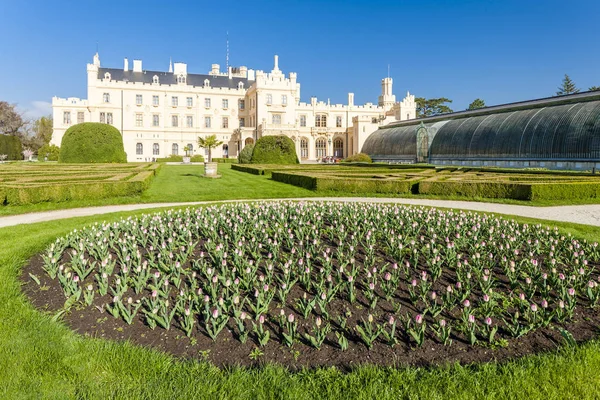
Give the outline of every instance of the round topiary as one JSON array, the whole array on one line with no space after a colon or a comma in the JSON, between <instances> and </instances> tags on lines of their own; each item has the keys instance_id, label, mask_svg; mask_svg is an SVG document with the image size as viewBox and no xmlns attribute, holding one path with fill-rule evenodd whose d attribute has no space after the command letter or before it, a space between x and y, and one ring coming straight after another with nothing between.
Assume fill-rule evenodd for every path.
<instances>
[{"instance_id":1,"label":"round topiary","mask_svg":"<svg viewBox=\"0 0 600 400\"><path fill-rule=\"evenodd\" d=\"M108 124L90 122L78 124L71 127L64 134L60 147L59 162L64 163L127 163L127 157L124 149L122 137L118 129Z\"/></svg>"},{"instance_id":2,"label":"round topiary","mask_svg":"<svg viewBox=\"0 0 600 400\"><path fill-rule=\"evenodd\" d=\"M247 144L241 151L238 157L238 162L241 164L246 164L251 163L252 156L254 148L254 144Z\"/></svg>"},{"instance_id":3,"label":"round topiary","mask_svg":"<svg viewBox=\"0 0 600 400\"><path fill-rule=\"evenodd\" d=\"M252 155L251 163L256 164L299 164L294 143L288 136L266 136L261 138L256 143Z\"/></svg>"}]
</instances>

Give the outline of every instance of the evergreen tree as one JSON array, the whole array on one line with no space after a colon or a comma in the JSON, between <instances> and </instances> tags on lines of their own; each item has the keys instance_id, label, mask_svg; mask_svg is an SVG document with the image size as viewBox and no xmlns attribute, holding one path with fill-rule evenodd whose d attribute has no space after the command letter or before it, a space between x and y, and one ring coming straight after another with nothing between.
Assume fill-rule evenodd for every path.
<instances>
[{"instance_id":1,"label":"evergreen tree","mask_svg":"<svg viewBox=\"0 0 600 400\"><path fill-rule=\"evenodd\" d=\"M415 99L417 111L417 118L422 118L442 114L454 112L451 108L443 103L452 103L452 100L445 98L441 98L427 99L419 97Z\"/></svg>"},{"instance_id":2,"label":"evergreen tree","mask_svg":"<svg viewBox=\"0 0 600 400\"><path fill-rule=\"evenodd\" d=\"M562 82L561 86L558 87L559 90L556 93L556 95L565 95L579 93L580 89L577 88L575 84L570 78L566 73Z\"/></svg>"},{"instance_id":3,"label":"evergreen tree","mask_svg":"<svg viewBox=\"0 0 600 400\"><path fill-rule=\"evenodd\" d=\"M477 98L469 105L468 110L474 110L486 107L484 100Z\"/></svg>"},{"instance_id":4,"label":"evergreen tree","mask_svg":"<svg viewBox=\"0 0 600 400\"><path fill-rule=\"evenodd\" d=\"M590 91L600 91L600 86L592 86L587 90Z\"/></svg>"}]
</instances>

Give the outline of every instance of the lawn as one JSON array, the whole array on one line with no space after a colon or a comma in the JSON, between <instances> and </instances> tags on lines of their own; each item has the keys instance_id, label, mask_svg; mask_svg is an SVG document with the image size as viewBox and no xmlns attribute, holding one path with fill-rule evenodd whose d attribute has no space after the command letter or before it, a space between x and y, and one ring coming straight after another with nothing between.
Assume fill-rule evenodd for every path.
<instances>
[{"instance_id":1,"label":"lawn","mask_svg":"<svg viewBox=\"0 0 600 400\"><path fill-rule=\"evenodd\" d=\"M30 257L44 249L56 237L95 221L111 221L138 212L72 219L0 229L0 279L3 283L0 289L0 390L1 398L117 398L122 399L253 398L422 398L433 399L464 398L590 399L597 398L600 385L600 342L596 340L573 348L565 347L551 353L529 357L501 364L491 363L478 366L450 366L437 368L380 368L372 366L358 367L349 372L328 368L291 373L278 366L249 369L233 367L222 371L202 361L179 360L152 350L121 343L79 336L60 323L52 321L52 316L35 310L21 292L18 276L22 266ZM554 224L580 238L595 240L600 239L600 228L561 223Z\"/></svg>"}]
</instances>

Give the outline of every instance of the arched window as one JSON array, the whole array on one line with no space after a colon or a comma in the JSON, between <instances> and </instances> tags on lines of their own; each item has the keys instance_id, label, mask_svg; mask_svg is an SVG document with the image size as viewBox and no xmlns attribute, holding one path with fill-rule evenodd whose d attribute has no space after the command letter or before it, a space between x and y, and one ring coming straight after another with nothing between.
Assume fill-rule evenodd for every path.
<instances>
[{"instance_id":1,"label":"arched window","mask_svg":"<svg viewBox=\"0 0 600 400\"><path fill-rule=\"evenodd\" d=\"M184 75L180 74L178 77L177 82L181 84L185 84L186 82L186 77Z\"/></svg>"},{"instance_id":2,"label":"arched window","mask_svg":"<svg viewBox=\"0 0 600 400\"><path fill-rule=\"evenodd\" d=\"M143 155L143 144L141 143L137 143L136 146L136 155Z\"/></svg>"},{"instance_id":3,"label":"arched window","mask_svg":"<svg viewBox=\"0 0 600 400\"><path fill-rule=\"evenodd\" d=\"M308 139L307 139L303 137L300 142L301 155L301 159L308 159Z\"/></svg>"},{"instance_id":4,"label":"arched window","mask_svg":"<svg viewBox=\"0 0 600 400\"><path fill-rule=\"evenodd\" d=\"M326 139L324 138L319 138L318 140L317 138L315 145L316 150L316 154L317 160L326 156Z\"/></svg>"},{"instance_id":5,"label":"arched window","mask_svg":"<svg viewBox=\"0 0 600 400\"><path fill-rule=\"evenodd\" d=\"M227 144L223 144L222 149L223 153L223 157L226 158L228 157L228 146Z\"/></svg>"},{"instance_id":6,"label":"arched window","mask_svg":"<svg viewBox=\"0 0 600 400\"><path fill-rule=\"evenodd\" d=\"M333 153L334 157L343 158L343 140L340 138L336 138L333 142Z\"/></svg>"},{"instance_id":7,"label":"arched window","mask_svg":"<svg viewBox=\"0 0 600 400\"><path fill-rule=\"evenodd\" d=\"M159 84L159 77L156 75L154 75L153 78L153 83L155 84Z\"/></svg>"},{"instance_id":8,"label":"arched window","mask_svg":"<svg viewBox=\"0 0 600 400\"><path fill-rule=\"evenodd\" d=\"M108 93L103 93L103 102L105 103L109 103L110 101L110 94Z\"/></svg>"},{"instance_id":9,"label":"arched window","mask_svg":"<svg viewBox=\"0 0 600 400\"><path fill-rule=\"evenodd\" d=\"M108 72L106 72L104 76L104 79L107 80L111 80L111 74Z\"/></svg>"},{"instance_id":10,"label":"arched window","mask_svg":"<svg viewBox=\"0 0 600 400\"><path fill-rule=\"evenodd\" d=\"M315 117L315 127L327 127L327 118L326 114L317 114Z\"/></svg>"},{"instance_id":11,"label":"arched window","mask_svg":"<svg viewBox=\"0 0 600 400\"><path fill-rule=\"evenodd\" d=\"M194 148L193 144L192 143L188 143L187 145L189 154L193 154Z\"/></svg>"},{"instance_id":12,"label":"arched window","mask_svg":"<svg viewBox=\"0 0 600 400\"><path fill-rule=\"evenodd\" d=\"M247 138L245 141L245 146L254 144L254 140L251 138Z\"/></svg>"},{"instance_id":13,"label":"arched window","mask_svg":"<svg viewBox=\"0 0 600 400\"><path fill-rule=\"evenodd\" d=\"M154 143L153 146L153 155L159 155L160 151L159 153L159 145L158 143Z\"/></svg>"},{"instance_id":14,"label":"arched window","mask_svg":"<svg viewBox=\"0 0 600 400\"><path fill-rule=\"evenodd\" d=\"M244 88L244 84L243 82L239 82L238 85L238 89L242 89Z\"/></svg>"},{"instance_id":15,"label":"arched window","mask_svg":"<svg viewBox=\"0 0 600 400\"><path fill-rule=\"evenodd\" d=\"M205 87L209 87L210 86L210 82L209 79L205 79L204 81L204 85Z\"/></svg>"},{"instance_id":16,"label":"arched window","mask_svg":"<svg viewBox=\"0 0 600 400\"><path fill-rule=\"evenodd\" d=\"M172 155L178 155L178 144L174 143L172 145Z\"/></svg>"},{"instance_id":17,"label":"arched window","mask_svg":"<svg viewBox=\"0 0 600 400\"><path fill-rule=\"evenodd\" d=\"M409 120L410 119L410 115L408 112L406 115L406 119Z\"/></svg>"}]
</instances>

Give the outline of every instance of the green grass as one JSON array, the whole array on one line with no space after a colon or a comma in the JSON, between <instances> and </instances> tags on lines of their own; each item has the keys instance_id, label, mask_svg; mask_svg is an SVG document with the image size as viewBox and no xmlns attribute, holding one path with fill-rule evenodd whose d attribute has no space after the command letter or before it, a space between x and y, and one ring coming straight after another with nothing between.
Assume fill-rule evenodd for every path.
<instances>
[{"instance_id":1,"label":"green grass","mask_svg":"<svg viewBox=\"0 0 600 400\"><path fill-rule=\"evenodd\" d=\"M275 365L255 369L231 368L220 370L203 362L177 359L159 352L125 343L81 337L60 323L51 321L51 316L34 309L21 292L18 274L25 261L49 244L55 237L94 221L111 221L123 216L142 212L78 218L0 229L0 342L0 399L32 398L83 399L128 399L279 398L283 399L326 398L398 399L402 398L453 399L507 398L512 399L598 399L600 383L600 341L596 340L574 348L564 348L548 354L533 356L502 364L492 363L479 366L464 366L453 365L437 368L380 368L372 366L357 367L348 374L333 368L310 370L293 373ZM552 223L565 231L589 240L600 240L600 228L574 224Z\"/></svg>"}]
</instances>

